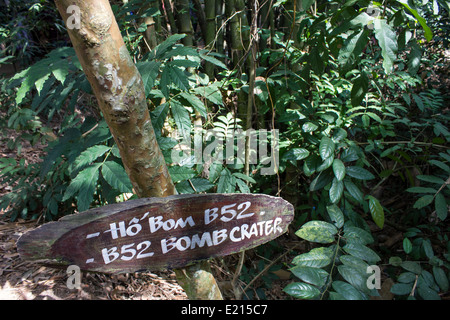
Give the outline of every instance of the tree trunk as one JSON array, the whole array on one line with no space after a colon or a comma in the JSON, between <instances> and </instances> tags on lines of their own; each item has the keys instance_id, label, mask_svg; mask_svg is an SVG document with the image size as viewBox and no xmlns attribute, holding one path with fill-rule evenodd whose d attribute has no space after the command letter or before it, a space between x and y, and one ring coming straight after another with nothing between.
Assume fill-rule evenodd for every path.
<instances>
[{"instance_id":1,"label":"tree trunk","mask_svg":"<svg viewBox=\"0 0 450 320\"><path fill-rule=\"evenodd\" d=\"M194 44L193 35L194 37L194 32L191 20L189 2L189 0L175 0L176 10L176 20L178 24L178 28L180 33L186 34L186 37L183 38L182 41L185 46L193 46Z\"/></svg>"},{"instance_id":2,"label":"tree trunk","mask_svg":"<svg viewBox=\"0 0 450 320\"><path fill-rule=\"evenodd\" d=\"M145 91L141 77L127 50L108 0L55 0L57 7L65 22L70 18L66 8L75 4L80 10L80 28L68 28L68 32L77 55L96 96L101 110L120 151L123 163L136 193L140 197L162 197L175 194L176 190L167 169L164 158L158 145L151 121L146 101ZM220 292L214 278L208 270L199 265L197 272L205 275L208 280L202 282L207 294L189 296L190 299L200 299L221 298ZM187 271L182 273L186 276L183 283L186 291L196 285L196 278ZM212 297L211 292L216 293Z\"/></svg>"}]
</instances>

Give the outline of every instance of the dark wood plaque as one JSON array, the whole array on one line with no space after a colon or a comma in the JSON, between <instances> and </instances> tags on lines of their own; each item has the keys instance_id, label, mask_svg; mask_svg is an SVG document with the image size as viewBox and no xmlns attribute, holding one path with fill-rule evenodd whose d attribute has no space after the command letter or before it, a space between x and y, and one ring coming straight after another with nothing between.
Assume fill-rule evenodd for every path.
<instances>
[{"instance_id":1,"label":"dark wood plaque","mask_svg":"<svg viewBox=\"0 0 450 320\"><path fill-rule=\"evenodd\" d=\"M200 260L227 255L253 248L276 238L287 231L288 226L294 216L293 206L283 199L265 195L253 194L201 194L197 195L177 195L164 198L146 198L105 206L62 218L58 221L45 224L23 235L18 241L18 251L24 259L39 261L51 265L77 265L83 270L106 273L116 273L179 268Z\"/></svg>"}]
</instances>

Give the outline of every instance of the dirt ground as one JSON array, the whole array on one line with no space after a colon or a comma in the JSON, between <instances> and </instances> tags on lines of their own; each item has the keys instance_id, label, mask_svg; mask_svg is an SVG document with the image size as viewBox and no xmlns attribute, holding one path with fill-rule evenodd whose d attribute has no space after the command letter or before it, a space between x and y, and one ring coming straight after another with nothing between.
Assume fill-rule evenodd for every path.
<instances>
[{"instance_id":1,"label":"dirt ground","mask_svg":"<svg viewBox=\"0 0 450 320\"><path fill-rule=\"evenodd\" d=\"M118 275L111 275L88 273L82 273L81 289L68 289L67 282L69 275L65 270L58 270L22 260L19 255L16 248L16 241L26 231L34 227L34 222L18 222L12 223L5 221L0 221L0 300L72 300L76 299L97 300L182 300L187 298L183 289L177 284L174 272L124 274Z\"/></svg>"}]
</instances>

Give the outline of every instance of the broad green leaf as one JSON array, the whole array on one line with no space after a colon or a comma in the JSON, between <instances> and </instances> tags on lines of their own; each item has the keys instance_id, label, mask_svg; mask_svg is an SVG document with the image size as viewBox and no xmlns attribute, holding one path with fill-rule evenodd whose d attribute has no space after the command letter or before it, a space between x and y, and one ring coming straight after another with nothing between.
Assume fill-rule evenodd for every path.
<instances>
[{"instance_id":1,"label":"broad green leaf","mask_svg":"<svg viewBox=\"0 0 450 320\"><path fill-rule=\"evenodd\" d=\"M392 70L394 62L396 58L397 48L397 40L395 32L385 19L374 19L373 23L375 36L382 50L383 63L383 67L386 74L389 74Z\"/></svg>"},{"instance_id":2,"label":"broad green leaf","mask_svg":"<svg viewBox=\"0 0 450 320\"><path fill-rule=\"evenodd\" d=\"M365 297L358 290L348 283L342 281L336 280L338 281L333 281L332 286L335 291L339 294L346 300L365 300Z\"/></svg>"},{"instance_id":3,"label":"broad green leaf","mask_svg":"<svg viewBox=\"0 0 450 320\"><path fill-rule=\"evenodd\" d=\"M232 174L234 175L234 176L240 179L247 181L251 183L256 183L256 180L251 177L244 174L242 173L236 172Z\"/></svg>"},{"instance_id":4,"label":"broad green leaf","mask_svg":"<svg viewBox=\"0 0 450 320\"><path fill-rule=\"evenodd\" d=\"M178 166L170 166L168 169L171 177L174 183L176 183L185 180L190 179L196 176L196 174L194 170L190 168Z\"/></svg>"},{"instance_id":5,"label":"broad green leaf","mask_svg":"<svg viewBox=\"0 0 450 320\"><path fill-rule=\"evenodd\" d=\"M362 203L364 200L364 195L358 186L357 186L352 182L349 180L345 180L344 182L345 188L348 192L354 199L360 203Z\"/></svg>"},{"instance_id":6,"label":"broad green leaf","mask_svg":"<svg viewBox=\"0 0 450 320\"><path fill-rule=\"evenodd\" d=\"M416 282L416 274L415 274L411 272L402 272L397 279L398 282L403 283L413 283L415 280Z\"/></svg>"},{"instance_id":7,"label":"broad green leaf","mask_svg":"<svg viewBox=\"0 0 450 320\"><path fill-rule=\"evenodd\" d=\"M99 175L99 169L102 164L100 162L95 164L91 165L79 172L77 176L73 179L70 184L66 190L62 201L65 201L76 194L78 210L81 212L87 210L93 200L94 193L96 189L97 182Z\"/></svg>"},{"instance_id":8,"label":"broad green leaf","mask_svg":"<svg viewBox=\"0 0 450 320\"><path fill-rule=\"evenodd\" d=\"M332 221L334 221L335 224L337 228L341 228L344 224L344 216L342 212L339 208L339 207L334 204L326 207L327 211Z\"/></svg>"},{"instance_id":9,"label":"broad green leaf","mask_svg":"<svg viewBox=\"0 0 450 320\"><path fill-rule=\"evenodd\" d=\"M89 164L90 164L98 158L102 156L107 152L111 150L111 147L103 145L96 145L94 146L89 148L82 152L76 159L74 163L74 170L76 171L83 168L84 167Z\"/></svg>"},{"instance_id":10,"label":"broad green leaf","mask_svg":"<svg viewBox=\"0 0 450 320\"><path fill-rule=\"evenodd\" d=\"M332 184L330 189L329 192L330 201L333 203L337 203L341 198L343 193L344 187L344 185L342 181L339 181L335 178L333 178Z\"/></svg>"},{"instance_id":11,"label":"broad green leaf","mask_svg":"<svg viewBox=\"0 0 450 320\"><path fill-rule=\"evenodd\" d=\"M290 269L289 270L297 277L301 280L312 285L320 287L324 285L329 274L325 271L319 268L308 267L306 266L301 266L297 265Z\"/></svg>"},{"instance_id":12,"label":"broad green leaf","mask_svg":"<svg viewBox=\"0 0 450 320\"><path fill-rule=\"evenodd\" d=\"M422 54L422 50L415 40L411 45L411 50L409 54L408 55L408 69L410 74L415 75L419 69L421 62Z\"/></svg>"},{"instance_id":13,"label":"broad green leaf","mask_svg":"<svg viewBox=\"0 0 450 320\"><path fill-rule=\"evenodd\" d=\"M362 244L360 245L365 245L370 244L374 242L372 235L368 232L360 228L352 226L346 226L344 229L344 237L347 241L348 242Z\"/></svg>"},{"instance_id":14,"label":"broad green leaf","mask_svg":"<svg viewBox=\"0 0 450 320\"><path fill-rule=\"evenodd\" d=\"M369 36L369 29L362 29L362 31L356 32L347 38L339 52L338 60L343 69L347 70L358 61L360 55L362 51L367 44L369 39L368 34Z\"/></svg>"},{"instance_id":15,"label":"broad green leaf","mask_svg":"<svg viewBox=\"0 0 450 320\"><path fill-rule=\"evenodd\" d=\"M290 150L283 155L283 160L287 161L291 161L294 165L297 160L301 160L306 158L309 156L310 152L307 150L303 148L295 148Z\"/></svg>"},{"instance_id":16,"label":"broad green leaf","mask_svg":"<svg viewBox=\"0 0 450 320\"><path fill-rule=\"evenodd\" d=\"M319 147L319 152L322 159L323 160L324 160L334 155L335 148L335 144L331 138L325 136L323 137L322 138Z\"/></svg>"},{"instance_id":17,"label":"broad green leaf","mask_svg":"<svg viewBox=\"0 0 450 320\"><path fill-rule=\"evenodd\" d=\"M330 264L333 256L333 252L332 249L325 247L319 247L312 250L308 252L295 257L292 262L293 264L318 268L324 267Z\"/></svg>"},{"instance_id":18,"label":"broad green leaf","mask_svg":"<svg viewBox=\"0 0 450 320\"><path fill-rule=\"evenodd\" d=\"M315 179L311 182L310 187L310 191L316 191L321 189L324 187L333 180L333 176L331 172L328 170L327 170L319 173Z\"/></svg>"},{"instance_id":19,"label":"broad green leaf","mask_svg":"<svg viewBox=\"0 0 450 320\"><path fill-rule=\"evenodd\" d=\"M355 166L349 166L347 167L346 168L346 174L354 178L361 180L371 180L375 178L375 176L367 170L361 167Z\"/></svg>"},{"instance_id":20,"label":"broad green leaf","mask_svg":"<svg viewBox=\"0 0 450 320\"><path fill-rule=\"evenodd\" d=\"M151 113L151 120L155 131L160 131L163 129L165 121L169 112L169 104L167 103L163 103L154 109Z\"/></svg>"},{"instance_id":21,"label":"broad green leaf","mask_svg":"<svg viewBox=\"0 0 450 320\"><path fill-rule=\"evenodd\" d=\"M172 100L170 104L172 113L174 119L178 129L180 132L182 137L183 137L187 140L189 139L187 139L190 134L191 128L191 124L190 115L186 108L177 101L176 100Z\"/></svg>"},{"instance_id":22,"label":"broad green leaf","mask_svg":"<svg viewBox=\"0 0 450 320\"><path fill-rule=\"evenodd\" d=\"M408 271L412 272L416 274L421 274L422 270L422 269L418 263L417 262L409 261L404 261L401 265L402 268Z\"/></svg>"},{"instance_id":23,"label":"broad green leaf","mask_svg":"<svg viewBox=\"0 0 450 320\"><path fill-rule=\"evenodd\" d=\"M141 61L143 62L138 62L136 65L141 75L142 79L145 89L146 96L148 96L154 85L159 73L160 63L155 61Z\"/></svg>"},{"instance_id":24,"label":"broad green leaf","mask_svg":"<svg viewBox=\"0 0 450 320\"><path fill-rule=\"evenodd\" d=\"M420 24L424 30L425 36L425 38L428 40L426 41L431 41L433 34L430 28L427 26L426 21L425 19L420 16L416 10L410 7L407 0L399 0L398 2L402 4L405 8L409 10Z\"/></svg>"},{"instance_id":25,"label":"broad green leaf","mask_svg":"<svg viewBox=\"0 0 450 320\"><path fill-rule=\"evenodd\" d=\"M439 294L434 290L427 286L428 285L423 284L423 285L418 286L417 291L420 296L425 300L441 300L441 298Z\"/></svg>"},{"instance_id":26,"label":"broad green leaf","mask_svg":"<svg viewBox=\"0 0 450 320\"><path fill-rule=\"evenodd\" d=\"M239 189L241 193L251 193L251 191L247 184L242 180L238 178L235 179L236 184Z\"/></svg>"},{"instance_id":27,"label":"broad green leaf","mask_svg":"<svg viewBox=\"0 0 450 320\"><path fill-rule=\"evenodd\" d=\"M173 84L182 91L189 91L190 86L189 83L187 75L185 74L183 70L175 66L168 65L164 68L169 70L169 72L170 78Z\"/></svg>"},{"instance_id":28,"label":"broad green leaf","mask_svg":"<svg viewBox=\"0 0 450 320\"><path fill-rule=\"evenodd\" d=\"M299 237L308 241L319 243L329 243L333 242L338 231L336 227L328 222L320 221L310 221L303 225L300 230L295 233Z\"/></svg>"},{"instance_id":29,"label":"broad green leaf","mask_svg":"<svg viewBox=\"0 0 450 320\"><path fill-rule=\"evenodd\" d=\"M440 220L444 221L447 217L448 213L448 208L446 200L444 195L441 192L437 194L435 198L435 206L436 214Z\"/></svg>"},{"instance_id":30,"label":"broad green leaf","mask_svg":"<svg viewBox=\"0 0 450 320\"><path fill-rule=\"evenodd\" d=\"M426 195L420 198L414 203L413 208L418 209L420 209L432 203L434 196L432 195Z\"/></svg>"},{"instance_id":31,"label":"broad green leaf","mask_svg":"<svg viewBox=\"0 0 450 320\"><path fill-rule=\"evenodd\" d=\"M442 291L443 292L447 292L449 288L449 281L445 272L440 267L434 266L433 269L433 275L436 282Z\"/></svg>"},{"instance_id":32,"label":"broad green leaf","mask_svg":"<svg viewBox=\"0 0 450 320\"><path fill-rule=\"evenodd\" d=\"M369 80L365 72L361 70L361 73L359 77L354 80L353 85L351 92L351 102L353 107L356 107L360 105L365 97L368 90Z\"/></svg>"},{"instance_id":33,"label":"broad green leaf","mask_svg":"<svg viewBox=\"0 0 450 320\"><path fill-rule=\"evenodd\" d=\"M367 286L367 280L368 276L367 273L362 273L360 270L348 265L339 265L338 267L338 271L341 276L350 284L357 289L363 292L367 292L369 290Z\"/></svg>"},{"instance_id":34,"label":"broad green leaf","mask_svg":"<svg viewBox=\"0 0 450 320\"><path fill-rule=\"evenodd\" d=\"M434 194L438 191L436 189L427 187L411 187L406 190L407 192L416 193L430 193Z\"/></svg>"},{"instance_id":35,"label":"broad green leaf","mask_svg":"<svg viewBox=\"0 0 450 320\"><path fill-rule=\"evenodd\" d=\"M373 220L379 228L383 229L385 219L384 212L384 210L379 201L374 197L369 195L368 197L369 201L369 209Z\"/></svg>"},{"instance_id":36,"label":"broad green leaf","mask_svg":"<svg viewBox=\"0 0 450 320\"><path fill-rule=\"evenodd\" d=\"M409 295L411 292L413 287L413 283L395 283L391 288L390 292L396 295Z\"/></svg>"},{"instance_id":37,"label":"broad green leaf","mask_svg":"<svg viewBox=\"0 0 450 320\"><path fill-rule=\"evenodd\" d=\"M345 265L351 266L352 267L364 273L367 272L367 268L369 267L369 264L361 259L357 257L350 255L343 255L339 257L339 260Z\"/></svg>"},{"instance_id":38,"label":"broad green leaf","mask_svg":"<svg viewBox=\"0 0 450 320\"><path fill-rule=\"evenodd\" d=\"M315 287L309 284L297 282L295 282L286 286L283 290L283 291L292 296L298 299L312 299L316 297L320 294L320 291Z\"/></svg>"},{"instance_id":39,"label":"broad green leaf","mask_svg":"<svg viewBox=\"0 0 450 320\"><path fill-rule=\"evenodd\" d=\"M179 95L181 96L188 101L191 106L197 111L199 112L202 117L207 118L207 111L205 106L203 102L194 95L190 93L186 92L183 92Z\"/></svg>"},{"instance_id":40,"label":"broad green leaf","mask_svg":"<svg viewBox=\"0 0 450 320\"><path fill-rule=\"evenodd\" d=\"M422 246L424 250L426 256L430 259L434 257L434 252L429 239L424 239L423 243L422 241Z\"/></svg>"},{"instance_id":41,"label":"broad green leaf","mask_svg":"<svg viewBox=\"0 0 450 320\"><path fill-rule=\"evenodd\" d=\"M200 57L204 60L217 66L221 68L226 70L227 68L225 64L221 61L214 57L213 56L201 53L200 52Z\"/></svg>"},{"instance_id":42,"label":"broad green leaf","mask_svg":"<svg viewBox=\"0 0 450 320\"><path fill-rule=\"evenodd\" d=\"M305 132L312 132L318 129L320 127L316 124L311 122L307 122L302 125L302 130Z\"/></svg>"},{"instance_id":43,"label":"broad green leaf","mask_svg":"<svg viewBox=\"0 0 450 320\"><path fill-rule=\"evenodd\" d=\"M345 175L346 172L344 163L339 159L334 159L332 164L333 170L335 176L338 181L342 181L344 179Z\"/></svg>"},{"instance_id":44,"label":"broad green leaf","mask_svg":"<svg viewBox=\"0 0 450 320\"><path fill-rule=\"evenodd\" d=\"M231 193L235 192L236 179L227 168L226 170L226 168L221 171L219 181L217 187L217 193Z\"/></svg>"},{"instance_id":45,"label":"broad green leaf","mask_svg":"<svg viewBox=\"0 0 450 320\"><path fill-rule=\"evenodd\" d=\"M160 59L169 49L173 47L173 45L186 36L186 34L175 34L171 36L170 36L162 43L157 46L152 53L153 53L156 59Z\"/></svg>"},{"instance_id":46,"label":"broad green leaf","mask_svg":"<svg viewBox=\"0 0 450 320\"><path fill-rule=\"evenodd\" d=\"M206 179L195 177L196 178L189 179L189 181L185 180L180 182L176 184L176 188L179 194L191 194L205 192L211 189L214 185ZM191 187L194 186L195 190Z\"/></svg>"},{"instance_id":47,"label":"broad green leaf","mask_svg":"<svg viewBox=\"0 0 450 320\"><path fill-rule=\"evenodd\" d=\"M412 245L411 241L407 238L404 238L403 241L403 249L407 255L408 254L411 253L412 249Z\"/></svg>"},{"instance_id":48,"label":"broad green leaf","mask_svg":"<svg viewBox=\"0 0 450 320\"><path fill-rule=\"evenodd\" d=\"M366 261L371 262L377 262L381 260L379 256L371 249L361 244L355 243L347 243L343 248L345 252Z\"/></svg>"},{"instance_id":49,"label":"broad green leaf","mask_svg":"<svg viewBox=\"0 0 450 320\"><path fill-rule=\"evenodd\" d=\"M102 175L106 182L115 189L123 193L131 193L133 188L128 176L124 169L121 165L116 162L112 161L106 161L102 166L101 171L102 169Z\"/></svg>"}]
</instances>

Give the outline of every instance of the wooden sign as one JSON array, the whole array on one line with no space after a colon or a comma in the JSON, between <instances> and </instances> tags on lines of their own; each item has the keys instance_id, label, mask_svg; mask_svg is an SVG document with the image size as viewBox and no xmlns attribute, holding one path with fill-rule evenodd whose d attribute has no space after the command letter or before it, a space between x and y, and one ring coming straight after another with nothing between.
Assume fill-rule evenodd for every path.
<instances>
[{"instance_id":1,"label":"wooden sign","mask_svg":"<svg viewBox=\"0 0 450 320\"><path fill-rule=\"evenodd\" d=\"M283 199L265 195L251 194L200 194L196 195L177 195L164 198L146 198L105 206L62 218L58 221L45 224L23 235L18 241L18 251L24 259L38 261L51 265L76 265L83 270L107 273L116 273L179 268L200 260L227 255L253 248L276 238L287 231L288 226L294 216L293 206Z\"/></svg>"}]
</instances>

